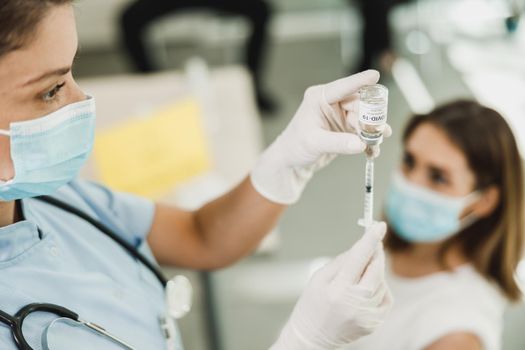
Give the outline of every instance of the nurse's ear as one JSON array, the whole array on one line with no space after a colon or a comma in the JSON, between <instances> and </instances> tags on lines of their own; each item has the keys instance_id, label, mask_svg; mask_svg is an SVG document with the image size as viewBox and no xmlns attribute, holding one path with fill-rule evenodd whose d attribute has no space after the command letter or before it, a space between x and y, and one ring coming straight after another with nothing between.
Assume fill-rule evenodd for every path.
<instances>
[{"instance_id":1,"label":"nurse's ear","mask_svg":"<svg viewBox=\"0 0 525 350\"><path fill-rule=\"evenodd\" d=\"M0 135L0 181L8 181L14 177L14 166L10 154L10 139L8 136Z\"/></svg>"},{"instance_id":2,"label":"nurse's ear","mask_svg":"<svg viewBox=\"0 0 525 350\"><path fill-rule=\"evenodd\" d=\"M471 214L478 218L484 218L490 216L494 211L497 207L500 202L501 195L500 190L497 186L491 185L485 189L480 192L480 198L467 208L467 214Z\"/></svg>"}]
</instances>

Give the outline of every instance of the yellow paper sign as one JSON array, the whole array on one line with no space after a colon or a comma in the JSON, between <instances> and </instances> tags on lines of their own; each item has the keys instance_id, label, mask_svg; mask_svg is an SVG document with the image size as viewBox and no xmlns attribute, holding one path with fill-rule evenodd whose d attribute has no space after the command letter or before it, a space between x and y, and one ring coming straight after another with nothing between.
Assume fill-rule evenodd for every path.
<instances>
[{"instance_id":1,"label":"yellow paper sign","mask_svg":"<svg viewBox=\"0 0 525 350\"><path fill-rule=\"evenodd\" d=\"M95 162L102 182L114 189L133 193L152 198L157 198L168 192L178 184L206 171L211 167L211 160L201 119L199 106L195 99L187 99L160 109L150 115L135 119L109 129L99 132L95 142L94 152Z\"/></svg>"}]
</instances>

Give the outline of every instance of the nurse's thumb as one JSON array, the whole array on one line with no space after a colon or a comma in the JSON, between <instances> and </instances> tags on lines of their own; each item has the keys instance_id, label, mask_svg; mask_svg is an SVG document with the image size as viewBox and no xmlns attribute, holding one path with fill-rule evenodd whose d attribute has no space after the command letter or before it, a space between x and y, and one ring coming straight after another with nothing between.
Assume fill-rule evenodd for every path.
<instances>
[{"instance_id":1,"label":"nurse's thumb","mask_svg":"<svg viewBox=\"0 0 525 350\"><path fill-rule=\"evenodd\" d=\"M324 130L318 134L317 140L319 147L320 151L325 154L357 154L362 152L365 150L366 146L357 135L349 133L342 132L338 132L326 131Z\"/></svg>"},{"instance_id":2,"label":"nurse's thumb","mask_svg":"<svg viewBox=\"0 0 525 350\"><path fill-rule=\"evenodd\" d=\"M377 222L368 227L364 235L352 246L350 250L344 253L344 258L343 267L339 275L347 283L352 285L358 283L361 279L377 250L381 246L380 244L386 232L386 224L383 222Z\"/></svg>"}]
</instances>

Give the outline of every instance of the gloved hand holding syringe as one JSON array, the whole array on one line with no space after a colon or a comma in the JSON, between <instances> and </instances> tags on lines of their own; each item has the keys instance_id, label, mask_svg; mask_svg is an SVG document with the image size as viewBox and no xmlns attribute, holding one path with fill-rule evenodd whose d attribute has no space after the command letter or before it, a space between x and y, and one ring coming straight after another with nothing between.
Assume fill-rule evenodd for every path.
<instances>
[{"instance_id":1,"label":"gloved hand holding syringe","mask_svg":"<svg viewBox=\"0 0 525 350\"><path fill-rule=\"evenodd\" d=\"M364 215L358 222L358 224L367 228L374 224L373 216L374 160L379 154L379 146L383 140L383 134L390 135L391 131L387 124L388 89L384 86L380 84L376 84L362 87L359 91L359 107L358 116L359 136L367 145L365 152L366 157L365 176Z\"/></svg>"}]
</instances>

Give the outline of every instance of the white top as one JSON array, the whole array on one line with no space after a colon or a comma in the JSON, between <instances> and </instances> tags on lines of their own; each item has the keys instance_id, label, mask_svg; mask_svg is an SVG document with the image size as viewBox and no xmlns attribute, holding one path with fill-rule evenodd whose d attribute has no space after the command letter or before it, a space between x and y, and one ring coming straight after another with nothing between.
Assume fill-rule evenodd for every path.
<instances>
[{"instance_id":1,"label":"white top","mask_svg":"<svg viewBox=\"0 0 525 350\"><path fill-rule=\"evenodd\" d=\"M394 305L389 315L383 324L372 334L358 340L344 349L349 350L364 349L378 350L382 349L397 350L420 350L427 347L437 340L450 333L461 332L472 333L479 337L485 350L496 350L501 349L501 340L503 324L503 314L507 303L504 297L495 286L491 284L477 272L471 264L464 265L450 272L435 273L421 278L405 278L395 275L387 262L386 277L394 298Z\"/></svg>"}]
</instances>

